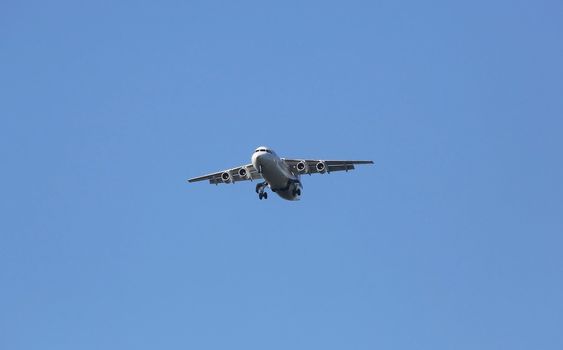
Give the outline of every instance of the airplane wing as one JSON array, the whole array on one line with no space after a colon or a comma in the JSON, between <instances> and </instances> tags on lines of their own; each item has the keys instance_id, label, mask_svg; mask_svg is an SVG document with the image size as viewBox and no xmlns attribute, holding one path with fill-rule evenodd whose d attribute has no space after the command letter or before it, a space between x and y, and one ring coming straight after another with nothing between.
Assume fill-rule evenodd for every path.
<instances>
[{"instance_id":1,"label":"airplane wing","mask_svg":"<svg viewBox=\"0 0 563 350\"><path fill-rule=\"evenodd\" d=\"M300 159L290 159L282 158L289 166L291 171L295 174L329 173L335 171L347 171L355 169L354 165L365 164L373 164L373 161L367 160L322 160Z\"/></svg>"},{"instance_id":2,"label":"airplane wing","mask_svg":"<svg viewBox=\"0 0 563 350\"><path fill-rule=\"evenodd\" d=\"M229 169L201 176L189 179L188 182L194 182L208 180L210 184L228 183L232 183L240 181L252 180L256 179L260 179L263 177L255 169L252 164L245 165Z\"/></svg>"}]
</instances>

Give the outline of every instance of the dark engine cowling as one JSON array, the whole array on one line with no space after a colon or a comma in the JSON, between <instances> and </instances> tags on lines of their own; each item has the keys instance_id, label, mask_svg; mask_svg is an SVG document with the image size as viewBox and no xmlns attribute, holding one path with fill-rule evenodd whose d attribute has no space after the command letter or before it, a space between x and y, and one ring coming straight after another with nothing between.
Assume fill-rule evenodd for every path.
<instances>
[{"instance_id":1,"label":"dark engine cowling","mask_svg":"<svg viewBox=\"0 0 563 350\"><path fill-rule=\"evenodd\" d=\"M327 172L327 167L325 162L321 161L319 161L316 165L316 169L318 173L325 174L323 173Z\"/></svg>"},{"instance_id":2,"label":"dark engine cowling","mask_svg":"<svg viewBox=\"0 0 563 350\"><path fill-rule=\"evenodd\" d=\"M232 181L232 177L230 173L228 172L224 172L221 174L221 178L224 183L231 183Z\"/></svg>"},{"instance_id":3,"label":"dark engine cowling","mask_svg":"<svg viewBox=\"0 0 563 350\"><path fill-rule=\"evenodd\" d=\"M296 168L299 173L308 173L309 171L309 169L306 161L302 160L296 164Z\"/></svg>"}]
</instances>

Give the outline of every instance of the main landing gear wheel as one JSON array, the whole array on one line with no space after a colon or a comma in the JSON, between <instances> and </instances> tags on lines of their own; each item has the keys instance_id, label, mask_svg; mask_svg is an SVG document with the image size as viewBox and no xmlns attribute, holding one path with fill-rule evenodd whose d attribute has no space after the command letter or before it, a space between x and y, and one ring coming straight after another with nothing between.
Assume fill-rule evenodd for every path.
<instances>
[{"instance_id":1,"label":"main landing gear wheel","mask_svg":"<svg viewBox=\"0 0 563 350\"><path fill-rule=\"evenodd\" d=\"M255 188L256 193L263 192L267 185L267 182L263 181L265 182L258 183L256 186L256 190Z\"/></svg>"},{"instance_id":2,"label":"main landing gear wheel","mask_svg":"<svg viewBox=\"0 0 563 350\"><path fill-rule=\"evenodd\" d=\"M301 190L299 189L294 189L293 192L293 196L301 196Z\"/></svg>"},{"instance_id":3,"label":"main landing gear wheel","mask_svg":"<svg viewBox=\"0 0 563 350\"><path fill-rule=\"evenodd\" d=\"M267 194L265 191L266 187L267 189L268 183L265 181L256 185L256 193L260 194L259 195L259 198L260 200L265 199L267 199Z\"/></svg>"}]
</instances>

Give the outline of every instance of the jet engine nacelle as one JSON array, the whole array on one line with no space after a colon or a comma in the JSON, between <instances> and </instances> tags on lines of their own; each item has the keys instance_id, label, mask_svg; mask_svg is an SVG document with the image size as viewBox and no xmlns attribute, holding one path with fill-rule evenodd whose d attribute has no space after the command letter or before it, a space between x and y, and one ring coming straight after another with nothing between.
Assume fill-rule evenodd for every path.
<instances>
[{"instance_id":1,"label":"jet engine nacelle","mask_svg":"<svg viewBox=\"0 0 563 350\"><path fill-rule=\"evenodd\" d=\"M296 168L299 173L308 173L309 171L309 169L306 161L302 160L296 164Z\"/></svg>"},{"instance_id":2,"label":"jet engine nacelle","mask_svg":"<svg viewBox=\"0 0 563 350\"><path fill-rule=\"evenodd\" d=\"M325 162L321 161L319 161L316 165L316 169L318 173L325 174L323 173L327 172L327 167Z\"/></svg>"},{"instance_id":3,"label":"jet engine nacelle","mask_svg":"<svg viewBox=\"0 0 563 350\"><path fill-rule=\"evenodd\" d=\"M239 169L238 172L239 177L243 179L250 179L250 172L244 167L243 167Z\"/></svg>"},{"instance_id":4,"label":"jet engine nacelle","mask_svg":"<svg viewBox=\"0 0 563 350\"><path fill-rule=\"evenodd\" d=\"M230 173L228 172L224 172L221 174L221 178L224 183L231 183L232 181L232 177Z\"/></svg>"}]
</instances>

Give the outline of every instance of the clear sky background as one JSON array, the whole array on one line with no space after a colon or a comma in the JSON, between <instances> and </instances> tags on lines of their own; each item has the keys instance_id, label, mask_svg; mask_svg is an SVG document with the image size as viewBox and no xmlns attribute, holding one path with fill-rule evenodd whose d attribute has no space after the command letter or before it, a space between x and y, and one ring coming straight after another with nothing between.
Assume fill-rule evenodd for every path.
<instances>
[{"instance_id":1,"label":"clear sky background","mask_svg":"<svg viewBox=\"0 0 563 350\"><path fill-rule=\"evenodd\" d=\"M563 349L563 63L563 1L342 1L228 2L206 1L4 1L0 7L0 349ZM290 203L275 196L259 202L252 182L230 185L186 184L187 178L250 162L252 150L266 144L285 157L372 159L377 163L352 172L305 177L302 201Z\"/></svg>"}]
</instances>

